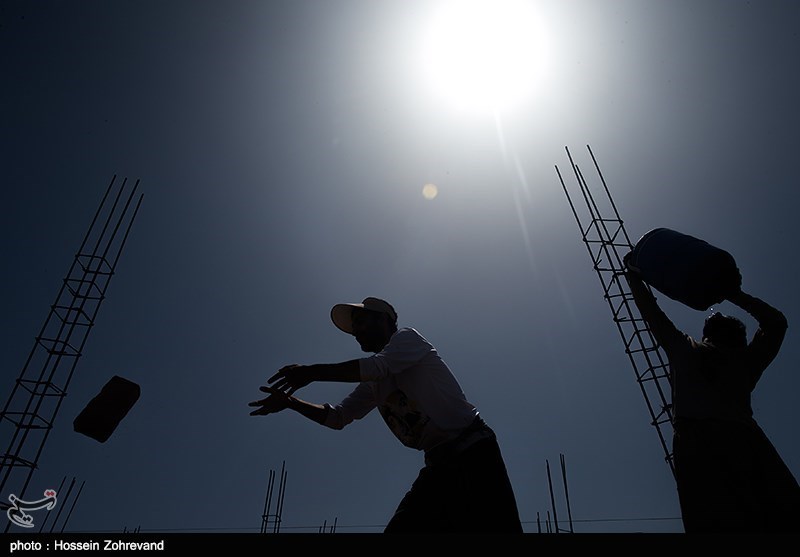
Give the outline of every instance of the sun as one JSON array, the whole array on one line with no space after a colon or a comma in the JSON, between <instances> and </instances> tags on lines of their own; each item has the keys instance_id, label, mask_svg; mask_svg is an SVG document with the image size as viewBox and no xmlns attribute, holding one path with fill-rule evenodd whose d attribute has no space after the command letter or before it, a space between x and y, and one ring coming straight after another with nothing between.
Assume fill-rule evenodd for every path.
<instances>
[{"instance_id":1,"label":"sun","mask_svg":"<svg viewBox=\"0 0 800 557\"><path fill-rule=\"evenodd\" d=\"M425 81L445 102L463 110L502 111L510 109L531 98L544 64L545 45L542 30L530 2L519 0L452 0L442 3L434 14L423 36L420 50Z\"/></svg>"}]
</instances>

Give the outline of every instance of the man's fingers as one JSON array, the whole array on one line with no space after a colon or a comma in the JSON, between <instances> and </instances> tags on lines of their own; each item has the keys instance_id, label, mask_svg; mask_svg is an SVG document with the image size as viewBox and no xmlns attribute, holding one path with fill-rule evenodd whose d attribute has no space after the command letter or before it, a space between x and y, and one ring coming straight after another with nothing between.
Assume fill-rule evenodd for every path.
<instances>
[{"instance_id":1,"label":"man's fingers","mask_svg":"<svg viewBox=\"0 0 800 557\"><path fill-rule=\"evenodd\" d=\"M284 385L289 382L289 378L281 373L277 373L268 379L267 383L275 383L275 388L280 388L280 385Z\"/></svg>"},{"instance_id":2,"label":"man's fingers","mask_svg":"<svg viewBox=\"0 0 800 557\"><path fill-rule=\"evenodd\" d=\"M278 386L274 386L264 385L259 387L259 390L264 393L274 394L278 394L278 393L282 394L283 392Z\"/></svg>"},{"instance_id":3,"label":"man's fingers","mask_svg":"<svg viewBox=\"0 0 800 557\"><path fill-rule=\"evenodd\" d=\"M279 396L285 396L291 394L289 391L289 387L285 385L281 387L277 387L263 386L259 388L262 392L270 393L270 395Z\"/></svg>"},{"instance_id":4,"label":"man's fingers","mask_svg":"<svg viewBox=\"0 0 800 557\"><path fill-rule=\"evenodd\" d=\"M272 383L280 378L286 379L286 372L292 369L300 366L300 364L291 364L284 366L277 371L273 376L268 379L268 383Z\"/></svg>"},{"instance_id":5,"label":"man's fingers","mask_svg":"<svg viewBox=\"0 0 800 557\"><path fill-rule=\"evenodd\" d=\"M290 383L284 379L284 380L281 381L275 384L273 387L275 391L287 392L288 390L292 388Z\"/></svg>"},{"instance_id":6,"label":"man's fingers","mask_svg":"<svg viewBox=\"0 0 800 557\"><path fill-rule=\"evenodd\" d=\"M267 397L248 403L248 407L259 407L249 413L251 416L268 415L282 410L287 407L289 393L285 392L290 388L284 380L280 382L275 386L260 386L259 391L270 394Z\"/></svg>"}]
</instances>

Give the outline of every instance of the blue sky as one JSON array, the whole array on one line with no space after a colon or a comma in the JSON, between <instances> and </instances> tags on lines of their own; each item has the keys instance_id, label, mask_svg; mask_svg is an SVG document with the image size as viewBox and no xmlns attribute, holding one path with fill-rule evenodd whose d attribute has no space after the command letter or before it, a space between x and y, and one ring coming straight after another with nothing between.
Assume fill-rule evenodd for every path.
<instances>
[{"instance_id":1,"label":"blue sky","mask_svg":"<svg viewBox=\"0 0 800 557\"><path fill-rule=\"evenodd\" d=\"M3 200L0 211L4 303L0 349L3 367L0 397L7 398L112 175L141 180L142 206L31 484L34 494L68 477L87 482L68 526L75 531L259 531L269 470L288 470L282 531L313 532L335 520L339 532L380 532L422 465L422 455L397 443L376 412L340 431L327 430L291 412L263 418L250 417L247 403L259 396L258 387L284 364L340 361L362 355L355 342L329 322L330 306L378 295L395 305L401 326L414 326L437 347L500 440L526 532L551 510L545 465L550 461L557 501L562 502L558 456L565 455L575 532L680 532L676 487L554 168L569 169L564 146L588 169L591 145L632 238L661 225L700 237L731 252L741 267L744 289L784 310L790 325L783 350L763 377L752 399L756 417L794 473L800 472L800 449L796 441L798 375L795 219L800 85L796 61L800 7L792 2L593 2L580 0L531 2L546 54L522 102L494 111L468 110L434 92L422 71L424 36L437 2L365 0L234 2L4 2L0 10ZM140 384L142 396L111 438L102 444L72 431L73 418L113 374ZM704 315L660 296L664 308L688 333L699 334ZM319 383L297 394L314 402L338 402L352 387ZM438 186L435 199L422 197L425 183Z\"/></svg>"}]
</instances>

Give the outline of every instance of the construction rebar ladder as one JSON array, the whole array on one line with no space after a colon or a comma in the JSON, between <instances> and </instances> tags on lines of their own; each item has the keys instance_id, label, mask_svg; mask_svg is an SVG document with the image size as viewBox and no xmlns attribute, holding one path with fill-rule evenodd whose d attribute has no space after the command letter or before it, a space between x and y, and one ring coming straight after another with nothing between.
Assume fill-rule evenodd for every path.
<instances>
[{"instance_id":1,"label":"construction rebar ladder","mask_svg":"<svg viewBox=\"0 0 800 557\"><path fill-rule=\"evenodd\" d=\"M142 196L134 198L139 181L123 199L128 180L123 180L113 195L116 175L110 183L40 332L36 337L28 357L0 414L1 442L8 443L0 455L0 510L8 509L7 497L14 494L19 500L25 496L43 450L92 328L142 200ZM6 522L6 532L12 523Z\"/></svg>"},{"instance_id":2,"label":"construction rebar ladder","mask_svg":"<svg viewBox=\"0 0 800 557\"><path fill-rule=\"evenodd\" d=\"M602 187L599 196L594 194L580 168L574 161L569 149L565 148L585 209L579 210L568 189L557 165L555 169L569 203L603 290L603 295L608 304L646 403L651 419L651 424L655 427L668 464L674 477L675 473L671 446L672 428L671 383L667 358L638 311L626 279L623 257L634 247L624 225L593 152L587 144L594 169Z\"/></svg>"}]
</instances>

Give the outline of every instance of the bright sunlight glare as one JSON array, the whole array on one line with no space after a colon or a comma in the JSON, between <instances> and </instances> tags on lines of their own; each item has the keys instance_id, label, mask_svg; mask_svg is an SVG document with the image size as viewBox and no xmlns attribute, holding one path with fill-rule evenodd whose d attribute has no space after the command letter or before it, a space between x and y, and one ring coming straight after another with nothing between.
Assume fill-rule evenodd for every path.
<instances>
[{"instance_id":1,"label":"bright sunlight glare","mask_svg":"<svg viewBox=\"0 0 800 557\"><path fill-rule=\"evenodd\" d=\"M529 99L533 92L544 62L544 42L538 21L529 2L522 0L454 0L443 3L435 13L423 38L421 52L426 82L448 103L460 109L498 112L512 108Z\"/></svg>"}]
</instances>

